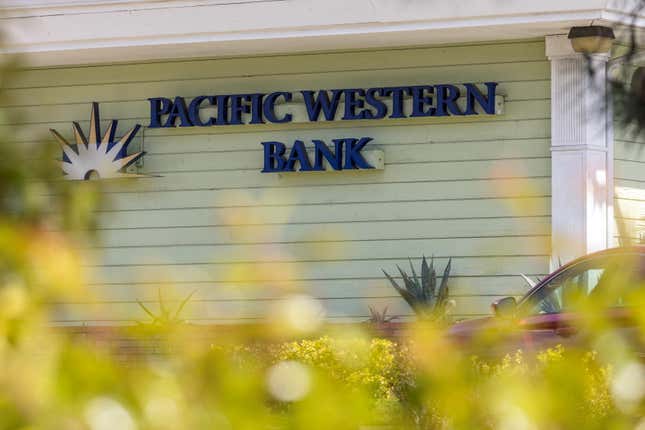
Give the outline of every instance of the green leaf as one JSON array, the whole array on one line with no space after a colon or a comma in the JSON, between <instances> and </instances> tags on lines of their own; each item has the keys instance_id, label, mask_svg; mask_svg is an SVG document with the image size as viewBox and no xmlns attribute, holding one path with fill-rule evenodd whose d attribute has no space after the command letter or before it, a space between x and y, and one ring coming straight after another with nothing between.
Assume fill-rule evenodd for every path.
<instances>
[{"instance_id":1,"label":"green leaf","mask_svg":"<svg viewBox=\"0 0 645 430\"><path fill-rule=\"evenodd\" d=\"M139 305L145 312L147 314L154 320L157 319L156 315L145 306L141 301L137 300L137 302Z\"/></svg>"},{"instance_id":2,"label":"green leaf","mask_svg":"<svg viewBox=\"0 0 645 430\"><path fill-rule=\"evenodd\" d=\"M398 265L396 266L403 280L405 289L412 293L413 289L413 285L411 290L411 283L409 277Z\"/></svg>"},{"instance_id":3,"label":"green leaf","mask_svg":"<svg viewBox=\"0 0 645 430\"><path fill-rule=\"evenodd\" d=\"M418 278L413 266L413 264L411 258L409 258L409 262L411 270L412 278L414 281L415 286L418 292L421 299L423 299L422 294L422 290L421 285Z\"/></svg>"},{"instance_id":4,"label":"green leaf","mask_svg":"<svg viewBox=\"0 0 645 430\"><path fill-rule=\"evenodd\" d=\"M390 276L383 268L382 271L395 289L400 290L402 289L395 279Z\"/></svg>"},{"instance_id":5,"label":"green leaf","mask_svg":"<svg viewBox=\"0 0 645 430\"><path fill-rule=\"evenodd\" d=\"M520 275L528 285L530 287L528 288L532 288L535 287L536 283L527 276L521 273L520 274Z\"/></svg>"},{"instance_id":6,"label":"green leaf","mask_svg":"<svg viewBox=\"0 0 645 430\"><path fill-rule=\"evenodd\" d=\"M405 286L406 290L416 299L418 298L418 292L416 286L413 281L397 264L397 268L403 279Z\"/></svg>"},{"instance_id":7,"label":"green leaf","mask_svg":"<svg viewBox=\"0 0 645 430\"><path fill-rule=\"evenodd\" d=\"M368 307L370 314L370 321L378 321L379 315L377 311L371 306L368 306Z\"/></svg>"},{"instance_id":8,"label":"green leaf","mask_svg":"<svg viewBox=\"0 0 645 430\"><path fill-rule=\"evenodd\" d=\"M437 306L443 308L448 298L448 280L451 268L451 258L450 258L445 268L442 279L439 289L437 293Z\"/></svg>"},{"instance_id":9,"label":"green leaf","mask_svg":"<svg viewBox=\"0 0 645 430\"><path fill-rule=\"evenodd\" d=\"M421 281L422 293L424 301L428 303L430 298L431 298L433 293L431 290L431 283L430 270L425 256L422 257L421 272Z\"/></svg>"},{"instance_id":10,"label":"green leaf","mask_svg":"<svg viewBox=\"0 0 645 430\"><path fill-rule=\"evenodd\" d=\"M176 311L174 318L176 321L183 310L186 305L192 297L196 292L198 290L193 290L181 303L177 310Z\"/></svg>"},{"instance_id":11,"label":"green leaf","mask_svg":"<svg viewBox=\"0 0 645 430\"><path fill-rule=\"evenodd\" d=\"M430 307L434 308L437 302L436 297L437 279L436 272L434 266L434 256L435 255L431 256L430 265L429 272L430 270L429 279L429 287L430 295L428 299L428 303Z\"/></svg>"},{"instance_id":12,"label":"green leaf","mask_svg":"<svg viewBox=\"0 0 645 430\"><path fill-rule=\"evenodd\" d=\"M382 270L385 275L391 283L392 285L399 294L413 309L417 309L417 305L415 297L408 291L404 288L400 287L398 283L384 270Z\"/></svg>"},{"instance_id":13,"label":"green leaf","mask_svg":"<svg viewBox=\"0 0 645 430\"><path fill-rule=\"evenodd\" d=\"M170 313L167 309L165 305L161 291L161 288L158 288L158 298L161 314L159 318L161 319L168 320L170 315Z\"/></svg>"}]
</instances>

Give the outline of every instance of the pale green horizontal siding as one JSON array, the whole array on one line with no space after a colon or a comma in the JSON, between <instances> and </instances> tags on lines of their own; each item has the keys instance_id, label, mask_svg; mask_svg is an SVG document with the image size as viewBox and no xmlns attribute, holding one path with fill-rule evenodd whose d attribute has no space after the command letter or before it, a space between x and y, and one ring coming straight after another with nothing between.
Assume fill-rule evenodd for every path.
<instances>
[{"instance_id":1,"label":"pale green horizontal siding","mask_svg":"<svg viewBox=\"0 0 645 430\"><path fill-rule=\"evenodd\" d=\"M87 251L93 297L90 303L67 304L56 317L61 323L130 321L145 318L135 300L155 301L159 285L176 298L198 290L186 313L197 322L254 320L267 313L286 290L298 290L320 298L331 320L362 320L368 313L368 306L388 307L392 314L411 315L409 307L395 295L381 274L382 267L392 273L410 257L435 254L440 268L453 256L452 286L459 316L481 315L494 298L525 291L518 273L538 276L548 271L550 222L550 73L542 41L504 43L389 50L27 70L9 91L8 115L0 116L0 128L22 124L17 141L26 146L53 127L69 138L72 120L87 128L91 101L99 101L102 119L119 119L119 134L137 123L148 125L148 98L268 91L495 81L499 82L498 93L505 96L505 114L497 116L217 127L144 130L131 146L146 149L142 172L157 175L123 184L106 184L109 205L99 213L101 242ZM373 136L373 146L385 151L384 171L261 175L261 140L285 141Z\"/></svg>"},{"instance_id":2,"label":"pale green horizontal siding","mask_svg":"<svg viewBox=\"0 0 645 430\"><path fill-rule=\"evenodd\" d=\"M614 208L617 228L615 236L616 244L625 245L645 242L645 138L620 130L621 126L618 122L614 151L614 160L615 191Z\"/></svg>"},{"instance_id":3,"label":"pale green horizontal siding","mask_svg":"<svg viewBox=\"0 0 645 430\"><path fill-rule=\"evenodd\" d=\"M278 225L303 225L320 223L339 224L365 222L429 220L452 220L465 219L480 220L516 217L518 211L513 208L522 207L523 215L534 217L548 217L550 209L549 197L534 197L530 198L492 198L480 199L436 200L431 206L425 200L378 202L354 202L329 204L321 203L305 204L263 205L247 206L248 219L234 219L239 208L213 206L195 208L115 210L105 211L100 214L102 228L118 230L148 228ZM174 220L170 225L168 220Z\"/></svg>"}]
</instances>

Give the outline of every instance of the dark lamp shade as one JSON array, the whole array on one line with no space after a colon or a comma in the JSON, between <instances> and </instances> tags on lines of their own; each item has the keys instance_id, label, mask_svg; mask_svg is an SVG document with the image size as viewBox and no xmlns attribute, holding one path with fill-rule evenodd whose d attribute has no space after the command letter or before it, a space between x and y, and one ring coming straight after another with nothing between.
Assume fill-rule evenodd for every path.
<instances>
[{"instance_id":1,"label":"dark lamp shade","mask_svg":"<svg viewBox=\"0 0 645 430\"><path fill-rule=\"evenodd\" d=\"M615 38L612 28L601 26L587 26L583 27L571 27L568 37L575 52L588 54L603 53L608 53L611 48L613 40Z\"/></svg>"}]
</instances>

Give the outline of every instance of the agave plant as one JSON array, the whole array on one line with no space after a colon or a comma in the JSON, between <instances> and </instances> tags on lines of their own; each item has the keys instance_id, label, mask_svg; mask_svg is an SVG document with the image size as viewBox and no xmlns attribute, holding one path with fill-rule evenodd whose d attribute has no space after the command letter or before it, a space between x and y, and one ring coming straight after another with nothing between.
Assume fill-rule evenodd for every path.
<instances>
[{"instance_id":1,"label":"agave plant","mask_svg":"<svg viewBox=\"0 0 645 430\"><path fill-rule=\"evenodd\" d=\"M401 296L412 308L419 318L433 320L444 320L450 307L448 281L451 268L451 260L450 258L444 270L443 275L439 284L436 272L434 268L434 257L430 258L430 265L425 256L423 256L421 266L420 277L418 277L410 258L410 266L411 274L409 275L397 265L397 268L403 280L404 285L402 288L397 281L384 270L383 272L394 288Z\"/></svg>"},{"instance_id":2,"label":"agave plant","mask_svg":"<svg viewBox=\"0 0 645 430\"><path fill-rule=\"evenodd\" d=\"M373 324L383 324L391 322L399 317L396 316L390 316L387 314L388 310L387 306L381 311L370 306L369 305L370 319L366 322Z\"/></svg>"},{"instance_id":3,"label":"agave plant","mask_svg":"<svg viewBox=\"0 0 645 430\"><path fill-rule=\"evenodd\" d=\"M546 295L540 302L540 308L542 312L547 313L556 313L560 311L560 305L550 297ZM529 289L531 289L541 282L543 278L536 277L537 281L534 281L525 274L520 273L520 275L523 279L527 285ZM563 265L560 257L558 257L558 268L561 268Z\"/></svg>"},{"instance_id":4,"label":"agave plant","mask_svg":"<svg viewBox=\"0 0 645 430\"><path fill-rule=\"evenodd\" d=\"M545 296L539 303L540 308L541 312L548 313L557 313L561 310L560 305L549 296ZM537 277L537 281L534 281L525 274L520 273L521 278L522 277L529 289L533 288L542 281L542 278Z\"/></svg>"},{"instance_id":5,"label":"agave plant","mask_svg":"<svg viewBox=\"0 0 645 430\"><path fill-rule=\"evenodd\" d=\"M177 308L174 312L167 308L160 289L158 289L159 314L153 312L141 301L137 300L137 302L146 314L151 317L151 321L147 323L139 323L140 325L144 325L148 324L152 326L167 328L172 326L181 324L186 321L180 318L181 313L196 291L192 291L187 297L182 300Z\"/></svg>"}]
</instances>

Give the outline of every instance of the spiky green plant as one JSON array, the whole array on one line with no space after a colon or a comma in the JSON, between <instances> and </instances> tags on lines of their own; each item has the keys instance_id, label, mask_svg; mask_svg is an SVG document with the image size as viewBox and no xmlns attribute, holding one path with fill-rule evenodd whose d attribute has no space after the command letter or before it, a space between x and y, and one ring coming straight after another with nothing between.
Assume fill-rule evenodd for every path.
<instances>
[{"instance_id":1,"label":"spiky green plant","mask_svg":"<svg viewBox=\"0 0 645 430\"><path fill-rule=\"evenodd\" d=\"M148 324L153 326L162 327L169 327L183 323L186 321L180 318L181 313L196 291L192 291L187 297L182 300L176 310L173 312L167 307L164 300L160 289L158 289L159 314L153 312L141 301L137 300L137 302L142 309L152 320L147 323L140 323L140 325L144 325Z\"/></svg>"},{"instance_id":2,"label":"spiky green plant","mask_svg":"<svg viewBox=\"0 0 645 430\"><path fill-rule=\"evenodd\" d=\"M544 296L540 302L540 308L542 312L547 313L556 313L560 311L560 307L558 303L554 302L549 296ZM533 288L542 281L542 278L537 278L537 281L533 281L532 279L525 275L520 273L521 278L522 277L529 289Z\"/></svg>"},{"instance_id":3,"label":"spiky green plant","mask_svg":"<svg viewBox=\"0 0 645 430\"><path fill-rule=\"evenodd\" d=\"M449 297L448 281L451 268L451 260L450 258L444 270L440 283L438 283L438 278L434 266L434 257L432 257L429 265L425 256L422 257L420 277L418 277L410 258L410 265L411 275L409 275L397 265L405 287L401 287L397 281L384 270L383 272L394 288L411 307L420 319L441 320L445 319L448 311Z\"/></svg>"},{"instance_id":4,"label":"spiky green plant","mask_svg":"<svg viewBox=\"0 0 645 430\"><path fill-rule=\"evenodd\" d=\"M381 311L369 305L370 318L367 322L374 324L383 324L391 322L399 317L393 316L388 315L388 306L385 306Z\"/></svg>"},{"instance_id":5,"label":"spiky green plant","mask_svg":"<svg viewBox=\"0 0 645 430\"><path fill-rule=\"evenodd\" d=\"M540 308L542 312L547 313L557 313L561 310L560 305L547 295L540 302ZM529 289L533 288L543 280L544 278L537 277L537 281L534 281L525 274L520 273L521 278L522 277ZM564 266L560 257L558 257L558 269Z\"/></svg>"}]
</instances>

